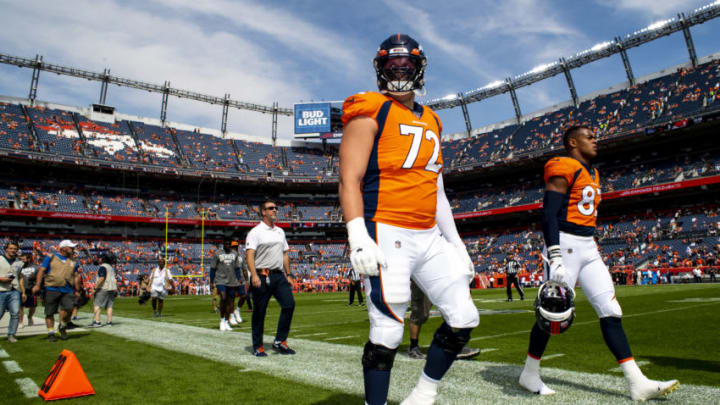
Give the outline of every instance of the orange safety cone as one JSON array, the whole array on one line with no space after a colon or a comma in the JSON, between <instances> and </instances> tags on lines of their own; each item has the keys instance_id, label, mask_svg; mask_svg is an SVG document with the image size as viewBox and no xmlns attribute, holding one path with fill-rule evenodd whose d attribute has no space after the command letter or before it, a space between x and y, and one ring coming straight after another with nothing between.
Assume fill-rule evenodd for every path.
<instances>
[{"instance_id":1,"label":"orange safety cone","mask_svg":"<svg viewBox=\"0 0 720 405\"><path fill-rule=\"evenodd\" d=\"M61 353L58 359L52 368L48 376L38 392L39 396L46 400L53 400L70 398L89 395L93 395L95 392L74 353L65 349Z\"/></svg>"}]
</instances>

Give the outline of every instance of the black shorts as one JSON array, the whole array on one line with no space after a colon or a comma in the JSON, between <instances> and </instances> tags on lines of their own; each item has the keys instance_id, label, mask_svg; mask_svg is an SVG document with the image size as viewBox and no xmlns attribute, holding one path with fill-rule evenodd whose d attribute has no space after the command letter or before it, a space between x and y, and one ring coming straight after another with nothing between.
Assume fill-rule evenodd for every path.
<instances>
[{"instance_id":1,"label":"black shorts","mask_svg":"<svg viewBox=\"0 0 720 405\"><path fill-rule=\"evenodd\" d=\"M51 316L57 313L59 308L66 311L71 311L75 303L75 296L72 292L68 293L64 293L56 291L48 290L45 293L45 316Z\"/></svg>"},{"instance_id":2,"label":"black shorts","mask_svg":"<svg viewBox=\"0 0 720 405\"><path fill-rule=\"evenodd\" d=\"M26 308L35 308L37 305L37 295L32 293L32 289L26 289L25 291L26 299L22 302L22 306Z\"/></svg>"},{"instance_id":3,"label":"black shorts","mask_svg":"<svg viewBox=\"0 0 720 405\"><path fill-rule=\"evenodd\" d=\"M227 297L230 298L234 298L240 295L237 286L216 285L216 287L218 294L219 295L225 292Z\"/></svg>"}]
</instances>

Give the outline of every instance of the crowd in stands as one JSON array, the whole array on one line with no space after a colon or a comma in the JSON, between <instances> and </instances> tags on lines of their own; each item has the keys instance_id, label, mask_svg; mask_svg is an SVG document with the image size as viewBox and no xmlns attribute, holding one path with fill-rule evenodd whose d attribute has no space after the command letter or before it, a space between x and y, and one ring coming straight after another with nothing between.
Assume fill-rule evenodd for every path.
<instances>
[{"instance_id":1,"label":"crowd in stands","mask_svg":"<svg viewBox=\"0 0 720 405\"><path fill-rule=\"evenodd\" d=\"M84 288L93 289L97 274L99 257L106 251L112 251L117 258L116 271L122 295L137 295L140 275L150 273L157 264L159 258L164 258L166 250L163 241L95 240L81 239L74 241L79 244L76 250L77 259L83 274ZM346 243L292 243L290 246L291 270L300 291L310 291L341 288L346 282L349 262L346 258ZM189 293L202 291L204 286L208 285L209 264L219 245L210 244L170 242L167 247L168 266L173 276L177 277L180 287ZM60 239L40 238L19 239L21 251L25 253L32 253L37 266L44 257L55 252ZM10 238L0 238L0 245L4 246Z\"/></svg>"},{"instance_id":2,"label":"crowd in stands","mask_svg":"<svg viewBox=\"0 0 720 405\"><path fill-rule=\"evenodd\" d=\"M140 162L144 164L185 169L201 174L214 171L243 174L260 177L274 176L278 177L337 178L337 148L317 148L274 147L269 144L225 139L196 130L188 131L133 121L122 120L110 124L89 119L77 113L57 109L0 103L0 148L34 151L82 158L121 162ZM681 120L702 112L720 110L720 103L717 98L720 87L720 60L714 60L692 69L683 68L670 74L652 79L612 93L600 95L574 106L565 107L535 117L519 125L511 125L444 143L443 152L448 170L515 159L529 152L561 146L561 134L571 125L586 125L597 129L602 140L630 131Z\"/></svg>"},{"instance_id":3,"label":"crowd in stands","mask_svg":"<svg viewBox=\"0 0 720 405\"><path fill-rule=\"evenodd\" d=\"M684 119L692 115L708 111L720 110L720 103L717 99L720 86L720 60L715 60L691 69L682 68L671 74L657 78L608 94L604 94L582 102L577 106L564 107L535 117L519 125L510 125L449 143L444 145L445 160L451 168L514 159L520 155L550 147L562 148L562 132L574 125L582 125L597 128L601 140L611 138L626 132Z\"/></svg>"},{"instance_id":4,"label":"crowd in stands","mask_svg":"<svg viewBox=\"0 0 720 405\"><path fill-rule=\"evenodd\" d=\"M700 269L715 268L720 264L717 260L720 250L720 206L677 209L673 211L650 212L644 215L630 215L599 222L596 235L603 259L611 270L642 269ZM86 288L93 289L98 267L97 258L105 251L111 250L119 260L116 266L121 294L128 295L137 294L139 276L150 272L165 255L166 250L163 241L96 240L80 239L76 251ZM489 275L502 273L507 252L514 252L524 274L538 273L542 268L542 251L544 244L542 233L534 227L464 236L464 241L475 264L476 272ZM349 263L346 242L291 242L289 254L296 291L335 291L347 287ZM206 290L209 270L208 265L217 247L213 243L206 244L172 241L167 246L168 265L173 275L178 280L181 291L198 293ZM22 253L32 253L37 265L44 256L53 252L61 239L41 238L27 238L19 240ZM0 245L4 245L10 238L0 239Z\"/></svg>"},{"instance_id":5,"label":"crowd in stands","mask_svg":"<svg viewBox=\"0 0 720 405\"><path fill-rule=\"evenodd\" d=\"M214 196L215 201L208 201L212 197L199 197L175 193L162 195L134 190L122 192L116 188L104 190L96 186L83 186L76 184L59 184L39 186L8 180L0 187L0 208L128 216L164 218L166 209L170 218L200 218L203 214L207 220L254 220L260 217L257 208L261 200L245 199L238 201L236 196ZM606 193L703 177L720 175L720 150L693 151L689 146L683 153L671 156L659 156L654 152L638 153L630 158L624 157L609 161L600 166L602 192ZM448 192L455 214L542 202L543 183L539 172L530 178L517 178L511 183L504 182L500 184L484 183L470 191ZM281 221L304 222L335 222L341 220L341 212L337 200L333 198L298 198L279 204L278 216Z\"/></svg>"},{"instance_id":6,"label":"crowd in stands","mask_svg":"<svg viewBox=\"0 0 720 405\"><path fill-rule=\"evenodd\" d=\"M716 259L720 253L720 207L698 208L648 213L643 216L632 215L599 222L596 234L597 240L605 263L610 268L630 266L634 268L687 268L699 266L716 266L720 264ZM542 250L544 246L542 232L534 228L525 228L464 239L474 259L477 271L502 272L504 259L508 251L512 251L525 270L533 273L542 266Z\"/></svg>"}]
</instances>

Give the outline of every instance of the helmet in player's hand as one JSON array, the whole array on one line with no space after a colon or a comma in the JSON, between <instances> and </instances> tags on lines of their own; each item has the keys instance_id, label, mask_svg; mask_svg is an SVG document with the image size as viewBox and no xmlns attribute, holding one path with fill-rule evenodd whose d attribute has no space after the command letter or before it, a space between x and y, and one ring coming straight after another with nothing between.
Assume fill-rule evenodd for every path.
<instances>
[{"instance_id":1,"label":"helmet in player's hand","mask_svg":"<svg viewBox=\"0 0 720 405\"><path fill-rule=\"evenodd\" d=\"M421 45L416 40L405 34L393 34L380 44L373 62L377 77L378 88L382 91L406 92L424 88L424 73L427 61Z\"/></svg>"},{"instance_id":2,"label":"helmet in player's hand","mask_svg":"<svg viewBox=\"0 0 720 405\"><path fill-rule=\"evenodd\" d=\"M552 335L557 335L566 331L571 325L574 319L575 313L574 302L575 294L572 289L563 284L552 281L546 281L539 289L535 304L536 321L538 326L544 331Z\"/></svg>"}]
</instances>

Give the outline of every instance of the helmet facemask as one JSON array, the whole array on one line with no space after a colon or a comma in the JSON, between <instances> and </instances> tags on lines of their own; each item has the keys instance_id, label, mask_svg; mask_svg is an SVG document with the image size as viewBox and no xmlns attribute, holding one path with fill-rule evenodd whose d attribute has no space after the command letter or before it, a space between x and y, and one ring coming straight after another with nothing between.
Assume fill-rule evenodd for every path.
<instances>
[{"instance_id":1,"label":"helmet facemask","mask_svg":"<svg viewBox=\"0 0 720 405\"><path fill-rule=\"evenodd\" d=\"M407 57L395 57L387 60L381 70L381 75L386 83L386 90L394 92L406 92L414 90L414 81L417 69L414 63Z\"/></svg>"},{"instance_id":2,"label":"helmet facemask","mask_svg":"<svg viewBox=\"0 0 720 405\"><path fill-rule=\"evenodd\" d=\"M396 92L400 93L424 90L424 73L427 61L421 46L412 38L403 34L398 34L390 37L381 44L373 61L376 74L378 87L381 92Z\"/></svg>"}]
</instances>

